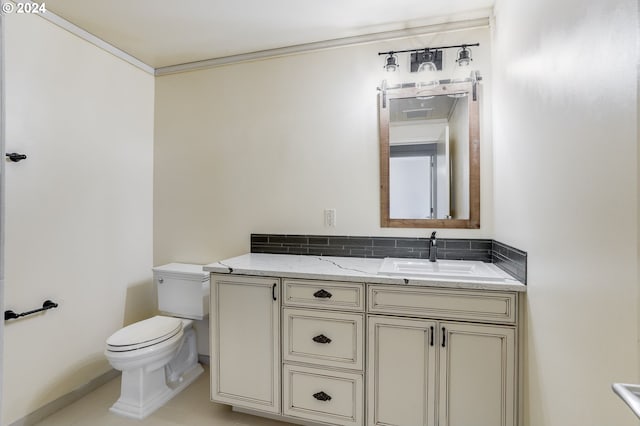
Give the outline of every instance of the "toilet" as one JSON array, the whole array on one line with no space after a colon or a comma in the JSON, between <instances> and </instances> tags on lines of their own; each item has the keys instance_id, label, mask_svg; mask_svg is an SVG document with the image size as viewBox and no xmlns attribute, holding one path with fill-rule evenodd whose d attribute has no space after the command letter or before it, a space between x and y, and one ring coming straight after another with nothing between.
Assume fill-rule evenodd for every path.
<instances>
[{"instance_id":1,"label":"toilet","mask_svg":"<svg viewBox=\"0 0 640 426\"><path fill-rule=\"evenodd\" d=\"M200 320L208 317L209 301L209 274L202 271L202 265L171 263L153 269L155 283L157 287L158 309L162 314L127 326L117 331L107 339L105 353L106 357L114 369L122 371L121 396L110 409L113 413L141 420L160 407L190 384L204 371L198 360L195 331L193 327L193 320Z\"/></svg>"}]
</instances>

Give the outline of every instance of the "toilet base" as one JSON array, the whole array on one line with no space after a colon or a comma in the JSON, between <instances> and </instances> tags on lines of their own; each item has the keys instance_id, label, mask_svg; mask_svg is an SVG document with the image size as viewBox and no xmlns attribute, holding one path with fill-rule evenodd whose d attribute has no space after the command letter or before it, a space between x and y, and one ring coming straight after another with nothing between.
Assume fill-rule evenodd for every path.
<instances>
[{"instance_id":1,"label":"toilet base","mask_svg":"<svg viewBox=\"0 0 640 426\"><path fill-rule=\"evenodd\" d=\"M165 368L160 368L150 373L146 373L141 369L123 372L122 383L121 396L110 409L111 412L123 416L140 420L146 417L159 408L189 385L205 371L199 363L195 363L189 370L182 374L181 379L167 385L165 377Z\"/></svg>"}]
</instances>

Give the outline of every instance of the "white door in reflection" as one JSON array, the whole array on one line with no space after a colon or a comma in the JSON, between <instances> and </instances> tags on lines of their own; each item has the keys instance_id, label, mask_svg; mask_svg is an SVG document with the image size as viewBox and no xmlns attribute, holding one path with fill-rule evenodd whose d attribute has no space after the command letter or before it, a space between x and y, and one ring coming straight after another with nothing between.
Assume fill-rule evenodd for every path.
<instances>
[{"instance_id":1,"label":"white door in reflection","mask_svg":"<svg viewBox=\"0 0 640 426\"><path fill-rule=\"evenodd\" d=\"M449 135L448 126L443 126L438 137L428 142L395 143L390 146L389 169L389 187L390 217L396 219L443 219L450 218L450 168Z\"/></svg>"},{"instance_id":2,"label":"white door in reflection","mask_svg":"<svg viewBox=\"0 0 640 426\"><path fill-rule=\"evenodd\" d=\"M433 169L434 157L430 155L424 156L391 156L390 161L389 179L390 189L390 218L432 218L433 199L432 201Z\"/></svg>"}]
</instances>

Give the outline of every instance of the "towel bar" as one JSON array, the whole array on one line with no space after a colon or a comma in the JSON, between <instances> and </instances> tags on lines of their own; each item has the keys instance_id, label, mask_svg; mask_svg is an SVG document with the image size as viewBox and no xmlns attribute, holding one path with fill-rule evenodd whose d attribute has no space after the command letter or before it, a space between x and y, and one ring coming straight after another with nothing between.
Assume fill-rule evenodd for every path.
<instances>
[{"instance_id":1,"label":"towel bar","mask_svg":"<svg viewBox=\"0 0 640 426\"><path fill-rule=\"evenodd\" d=\"M7 321L12 319L16 319L22 317L40 312L58 307L58 304L50 300L47 300L43 303L42 307L34 310L23 312L18 314L11 310L4 311L4 320Z\"/></svg>"}]
</instances>

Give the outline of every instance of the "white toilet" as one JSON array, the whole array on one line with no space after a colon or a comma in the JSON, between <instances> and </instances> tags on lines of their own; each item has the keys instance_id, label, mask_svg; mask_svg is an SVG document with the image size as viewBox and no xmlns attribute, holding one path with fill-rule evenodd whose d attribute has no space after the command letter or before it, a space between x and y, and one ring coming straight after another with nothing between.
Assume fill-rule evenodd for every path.
<instances>
[{"instance_id":1,"label":"white toilet","mask_svg":"<svg viewBox=\"0 0 640 426\"><path fill-rule=\"evenodd\" d=\"M121 394L119 400L109 409L114 413L136 419L142 419L160 407L195 380L204 370L198 362L198 357L195 332L193 328L193 319L203 319L208 316L209 300L209 274L202 271L202 265L172 263L154 268L154 280L157 285L158 307L161 312L170 316L157 316L132 324L117 331L107 339L105 354L113 368L122 371Z\"/></svg>"}]
</instances>

